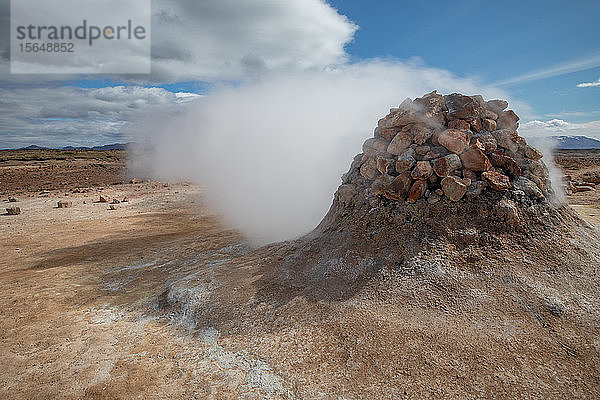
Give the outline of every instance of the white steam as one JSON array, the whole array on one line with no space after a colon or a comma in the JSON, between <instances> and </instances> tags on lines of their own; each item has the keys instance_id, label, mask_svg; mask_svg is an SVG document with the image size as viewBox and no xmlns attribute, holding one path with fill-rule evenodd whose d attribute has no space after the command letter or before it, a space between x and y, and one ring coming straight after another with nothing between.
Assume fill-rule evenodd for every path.
<instances>
[{"instance_id":1,"label":"white steam","mask_svg":"<svg viewBox=\"0 0 600 400\"><path fill-rule=\"evenodd\" d=\"M228 222L240 230L257 244L294 238L313 229L328 210L342 174L347 170L354 155L360 152L362 141L371 136L379 118L383 117L390 107L396 107L407 97L415 98L436 89L441 93L483 94L487 98L507 98L499 89L482 87L470 80L457 78L446 71L421 66L415 63L373 61L368 63L348 65L329 70L263 77L260 81L218 89L199 100L187 105L185 111L174 114L172 109L146 117L146 124L135 124L136 141L154 146L153 156L142 163L159 179L189 179L205 187L208 201L222 213Z\"/></svg>"}]
</instances>

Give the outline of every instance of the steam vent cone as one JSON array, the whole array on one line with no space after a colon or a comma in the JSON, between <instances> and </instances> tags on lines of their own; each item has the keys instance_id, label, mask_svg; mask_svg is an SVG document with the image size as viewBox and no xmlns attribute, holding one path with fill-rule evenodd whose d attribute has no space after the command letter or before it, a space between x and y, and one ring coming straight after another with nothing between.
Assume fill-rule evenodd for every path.
<instances>
[{"instance_id":1,"label":"steam vent cone","mask_svg":"<svg viewBox=\"0 0 600 400\"><path fill-rule=\"evenodd\" d=\"M338 256L343 260L350 255L373 262L363 262L364 271L355 269L349 274L337 268L327 273L328 278L337 275L346 286L358 276L387 268L391 271L404 270L416 273L436 265L463 265L475 270L485 264L491 265L516 260L561 268L568 265L597 262L598 245L595 229L580 219L568 206L563 205L549 177L549 170L540 151L527 143L518 133L519 119L504 100L486 100L480 95L468 96L455 93L443 96L434 91L414 100L407 99L378 122L373 136L364 142L361 153L355 157L348 172L343 177L329 212L312 235L325 237L332 248L339 248ZM573 237L590 245L574 245ZM581 249L590 246L596 250L590 253ZM563 248L563 244L571 247L570 251Z\"/></svg>"},{"instance_id":2,"label":"steam vent cone","mask_svg":"<svg viewBox=\"0 0 600 400\"><path fill-rule=\"evenodd\" d=\"M161 297L161 306L200 332L221 332L218 343L259 356L286 379L280 384L302 398L400 398L600 398L600 343L600 280L598 274L600 255L599 232L560 201L549 179L548 160L518 134L518 116L507 108L508 102L458 94L442 95L433 92L412 101L408 99L379 121L372 138L367 139L335 194L330 210L314 231L294 241L273 244L251 251L241 258L200 269L189 278L171 284Z\"/></svg>"}]
</instances>

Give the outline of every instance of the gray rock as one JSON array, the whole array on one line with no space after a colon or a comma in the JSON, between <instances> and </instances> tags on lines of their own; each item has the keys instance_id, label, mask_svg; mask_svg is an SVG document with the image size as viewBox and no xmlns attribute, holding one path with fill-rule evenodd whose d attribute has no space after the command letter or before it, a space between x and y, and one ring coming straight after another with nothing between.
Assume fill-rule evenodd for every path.
<instances>
[{"instance_id":1,"label":"gray rock","mask_svg":"<svg viewBox=\"0 0 600 400\"><path fill-rule=\"evenodd\" d=\"M363 144L363 152L368 154L371 150L377 153L385 152L387 148L388 144L388 142L383 139L379 138L368 138Z\"/></svg>"},{"instance_id":2,"label":"gray rock","mask_svg":"<svg viewBox=\"0 0 600 400\"><path fill-rule=\"evenodd\" d=\"M59 202L58 200L57 207L60 208L71 208L72 206L72 201L64 200L60 200Z\"/></svg>"},{"instance_id":3,"label":"gray rock","mask_svg":"<svg viewBox=\"0 0 600 400\"><path fill-rule=\"evenodd\" d=\"M535 183L522 176L512 182L512 185L515 189L523 191L527 196L533 199L540 199L544 197L542 192Z\"/></svg>"},{"instance_id":4,"label":"gray rock","mask_svg":"<svg viewBox=\"0 0 600 400\"><path fill-rule=\"evenodd\" d=\"M426 201L430 204L434 204L438 202L441 198L436 192L431 192L428 197Z\"/></svg>"},{"instance_id":5,"label":"gray rock","mask_svg":"<svg viewBox=\"0 0 600 400\"><path fill-rule=\"evenodd\" d=\"M517 152L518 148L518 144L515 142L517 135L516 131L508 129L499 129L492 132L493 137L496 139L498 145L503 148L508 150L511 152Z\"/></svg>"},{"instance_id":6,"label":"gray rock","mask_svg":"<svg viewBox=\"0 0 600 400\"><path fill-rule=\"evenodd\" d=\"M486 187L488 186L486 182L482 181L474 181L468 186L467 191L465 195L469 198L473 198L478 196L482 194Z\"/></svg>"}]
</instances>

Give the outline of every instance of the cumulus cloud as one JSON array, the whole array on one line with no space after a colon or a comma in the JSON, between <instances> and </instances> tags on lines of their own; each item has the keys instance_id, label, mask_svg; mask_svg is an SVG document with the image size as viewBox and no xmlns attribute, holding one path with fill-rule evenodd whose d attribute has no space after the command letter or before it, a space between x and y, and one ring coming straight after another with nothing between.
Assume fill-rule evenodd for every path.
<instances>
[{"instance_id":1,"label":"cumulus cloud","mask_svg":"<svg viewBox=\"0 0 600 400\"><path fill-rule=\"evenodd\" d=\"M481 93L488 98L507 98L505 93L492 87L483 87L476 82L458 78L444 70L426 67L417 63L374 61L357 64L349 64L326 70L264 76L261 80L218 90L193 103L179 116L155 114L144 118L135 126L136 142L151 143L156 151L149 159L137 160L144 172L151 171L157 178L193 180L206 188L206 195L213 206L222 212L229 223L240 229L256 242L261 243L293 238L314 228L327 211L342 174L347 170L354 155L361 152L362 141L371 136L379 118L383 117L391 107L396 107L407 97L414 98L436 89L444 93L459 92L471 94Z\"/></svg>"},{"instance_id":2,"label":"cumulus cloud","mask_svg":"<svg viewBox=\"0 0 600 400\"><path fill-rule=\"evenodd\" d=\"M352 38L357 27L323 0L262 0L258 1L230 0L224 2L220 0L188 1L180 0L158 0L153 2L152 33L153 78L163 81L197 79L207 81L227 79L237 79L262 73L267 70L274 71L295 71L337 64L344 61L346 57L344 47Z\"/></svg>"},{"instance_id":3,"label":"cumulus cloud","mask_svg":"<svg viewBox=\"0 0 600 400\"><path fill-rule=\"evenodd\" d=\"M268 71L296 71L338 64L346 60L344 46L351 41L357 26L323 0L257 0L253 1L239 0L207 0L199 1L177 0L156 0L152 2L151 33L152 75L125 75L123 79L139 82L172 82L192 80L212 81L233 80L256 76ZM9 44L8 2L2 2L0 10L6 11L0 18L7 24L1 24L0 45L0 80L17 80L23 82L69 79L73 76L59 75L45 75L9 76L8 48ZM60 10L62 17L68 19L69 10Z\"/></svg>"},{"instance_id":4,"label":"cumulus cloud","mask_svg":"<svg viewBox=\"0 0 600 400\"><path fill-rule=\"evenodd\" d=\"M600 86L600 77L599 79L593 82L585 82L577 84L577 87L583 88L586 87L593 87Z\"/></svg>"}]
</instances>

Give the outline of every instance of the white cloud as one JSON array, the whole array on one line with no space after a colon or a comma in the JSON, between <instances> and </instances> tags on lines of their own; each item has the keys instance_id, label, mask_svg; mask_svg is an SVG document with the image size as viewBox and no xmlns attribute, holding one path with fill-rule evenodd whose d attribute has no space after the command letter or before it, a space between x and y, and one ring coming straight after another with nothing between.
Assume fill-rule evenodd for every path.
<instances>
[{"instance_id":1,"label":"white cloud","mask_svg":"<svg viewBox=\"0 0 600 400\"><path fill-rule=\"evenodd\" d=\"M533 120L520 125L519 132L522 136L529 137L569 136L586 136L596 138L600 138L600 122L599 120L582 123L574 123L559 119L554 119L547 121Z\"/></svg>"},{"instance_id":2,"label":"white cloud","mask_svg":"<svg viewBox=\"0 0 600 400\"><path fill-rule=\"evenodd\" d=\"M586 87L591 87L600 86L600 77L599 79L593 82L585 82L577 84L577 87L583 88Z\"/></svg>"},{"instance_id":3,"label":"white cloud","mask_svg":"<svg viewBox=\"0 0 600 400\"><path fill-rule=\"evenodd\" d=\"M227 0L204 0L200 1L178 0L153 0L152 5L151 40L152 54L152 75L137 75L122 76L126 80L140 82L169 82L193 80L211 81L236 80L259 75L266 71L296 71L339 64L346 60L345 45L351 41L357 27L323 0ZM8 36L0 35L0 68L8 81L8 67ZM73 77L54 75L29 75L24 77L11 76L10 81L16 79L22 82L41 80L68 79Z\"/></svg>"},{"instance_id":4,"label":"white cloud","mask_svg":"<svg viewBox=\"0 0 600 400\"><path fill-rule=\"evenodd\" d=\"M31 144L51 146L103 144L130 139L122 131L124 126L134 115L142 110L154 109L171 110L178 104L190 102L200 97L189 93L173 93L158 87L117 86L89 89L83 89L71 87L0 89L0 126L2 130L0 137L0 148L8 148L24 146Z\"/></svg>"},{"instance_id":5,"label":"white cloud","mask_svg":"<svg viewBox=\"0 0 600 400\"><path fill-rule=\"evenodd\" d=\"M515 84L528 82L562 75L569 73L590 69L600 66L600 54L590 56L560 64L551 66L515 77L494 83L497 86L507 86Z\"/></svg>"},{"instance_id":6,"label":"white cloud","mask_svg":"<svg viewBox=\"0 0 600 400\"><path fill-rule=\"evenodd\" d=\"M162 81L200 80L211 81L259 75L265 71L295 71L337 64L345 60L344 46L351 40L357 27L323 0L261 0L257 1L231 0L224 2L220 0L187 1L158 0L153 2L152 36L153 78Z\"/></svg>"}]
</instances>

